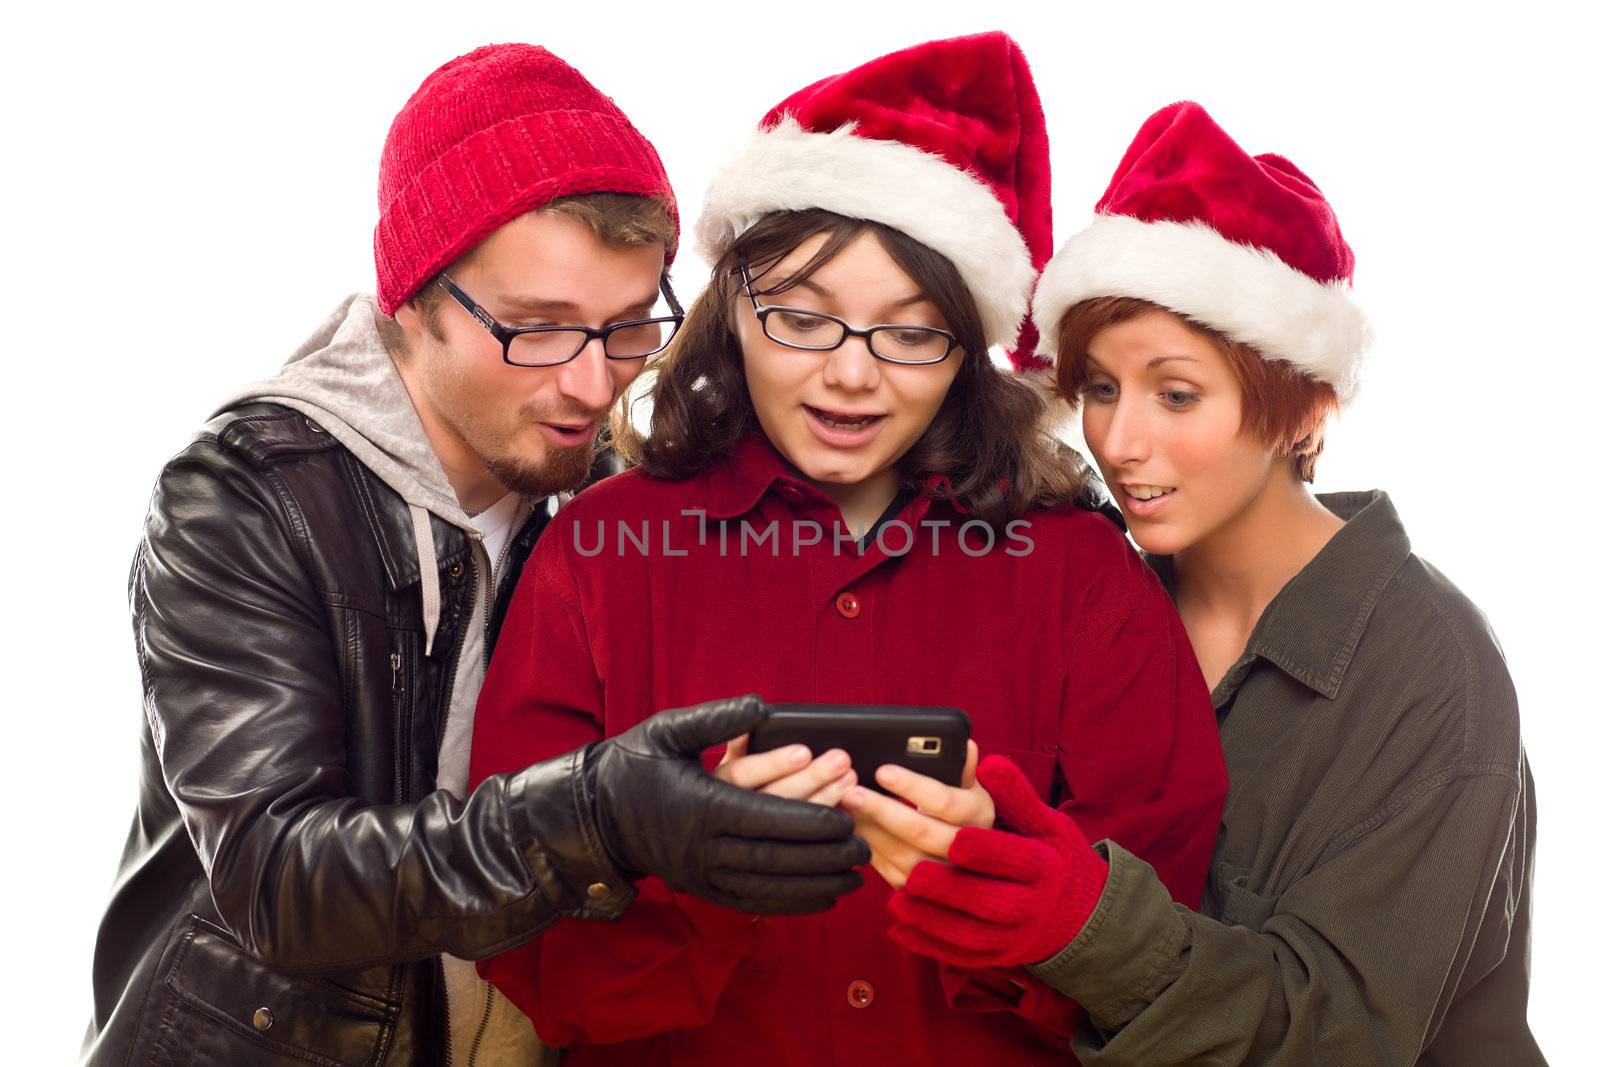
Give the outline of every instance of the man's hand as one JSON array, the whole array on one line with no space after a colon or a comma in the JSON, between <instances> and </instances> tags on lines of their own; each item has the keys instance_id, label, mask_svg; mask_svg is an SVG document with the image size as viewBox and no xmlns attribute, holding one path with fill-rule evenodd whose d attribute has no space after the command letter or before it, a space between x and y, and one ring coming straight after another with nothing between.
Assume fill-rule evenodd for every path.
<instances>
[{"instance_id":1,"label":"man's hand","mask_svg":"<svg viewBox=\"0 0 1600 1067\"><path fill-rule=\"evenodd\" d=\"M857 831L870 846L872 867L894 888L903 886L913 867L925 860L945 861L958 830L964 827L992 828L995 820L994 802L975 776L978 754L977 746L969 740L961 788L954 788L902 767L886 765L879 768L876 777L879 784L915 807L858 786L847 791L840 805L854 817Z\"/></svg>"},{"instance_id":2,"label":"man's hand","mask_svg":"<svg viewBox=\"0 0 1600 1067\"><path fill-rule=\"evenodd\" d=\"M584 759L585 791L607 854L630 876L657 875L671 887L742 911L781 914L813 912L831 907L838 896L860 887L863 878L853 869L869 860L867 844L853 834L850 818L829 807L748 790L708 775L701 762L702 749L739 737L764 719L767 710L758 696L751 695L658 714L618 736L589 746Z\"/></svg>"}]
</instances>

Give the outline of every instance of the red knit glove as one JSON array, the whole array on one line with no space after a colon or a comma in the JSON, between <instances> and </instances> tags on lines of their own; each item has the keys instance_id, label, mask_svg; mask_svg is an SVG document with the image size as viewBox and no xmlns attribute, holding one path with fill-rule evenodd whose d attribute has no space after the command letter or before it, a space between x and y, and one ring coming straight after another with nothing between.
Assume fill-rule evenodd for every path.
<instances>
[{"instance_id":1,"label":"red knit glove","mask_svg":"<svg viewBox=\"0 0 1600 1067\"><path fill-rule=\"evenodd\" d=\"M1057 953L1075 938L1097 905L1107 877L1107 864L1089 845L1073 819L1042 802L1017 766L1003 757L987 756L977 769L977 778L994 800L997 823L1015 831L962 828L949 849L949 864L926 860L914 866L904 885L890 897L890 937L907 949L953 964L970 967L1009 966L1044 961Z\"/></svg>"}]
</instances>

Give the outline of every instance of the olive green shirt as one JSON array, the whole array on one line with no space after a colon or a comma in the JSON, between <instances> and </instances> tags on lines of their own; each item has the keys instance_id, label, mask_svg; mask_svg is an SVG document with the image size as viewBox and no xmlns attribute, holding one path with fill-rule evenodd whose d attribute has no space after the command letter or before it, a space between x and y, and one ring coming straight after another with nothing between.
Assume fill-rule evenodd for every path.
<instances>
[{"instance_id":1,"label":"olive green shirt","mask_svg":"<svg viewBox=\"0 0 1600 1067\"><path fill-rule=\"evenodd\" d=\"M1497 641L1473 603L1415 554L1391 503L1381 491L1318 497L1347 523L1266 608L1240 657L1212 693L1231 783L1207 888L1198 914L1174 903L1150 867L1110 841L1099 846L1111 865L1102 900L1078 938L1032 970L1087 1010L1073 1047L1084 1066L1185 1064L1544 1064L1528 1026L1529 888L1534 840L1534 796L1521 746L1515 693ZM1171 559L1152 556L1151 563L1171 588Z\"/></svg>"}]
</instances>

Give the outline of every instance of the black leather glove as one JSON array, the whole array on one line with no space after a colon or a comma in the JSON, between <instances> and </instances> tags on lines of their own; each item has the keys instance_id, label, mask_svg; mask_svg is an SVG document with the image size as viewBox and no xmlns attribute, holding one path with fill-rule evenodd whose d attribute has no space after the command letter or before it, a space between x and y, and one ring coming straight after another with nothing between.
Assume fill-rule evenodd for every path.
<instances>
[{"instance_id":1,"label":"black leather glove","mask_svg":"<svg viewBox=\"0 0 1600 1067\"><path fill-rule=\"evenodd\" d=\"M775 914L807 913L832 907L837 897L860 887L863 879L853 868L869 861L869 849L844 813L808 802L770 796L727 784L704 771L700 753L748 731L764 719L767 711L759 696L749 695L660 713L620 735L589 746L584 763L584 784L604 847L615 864L630 877L659 875L669 886L742 911Z\"/></svg>"}]
</instances>

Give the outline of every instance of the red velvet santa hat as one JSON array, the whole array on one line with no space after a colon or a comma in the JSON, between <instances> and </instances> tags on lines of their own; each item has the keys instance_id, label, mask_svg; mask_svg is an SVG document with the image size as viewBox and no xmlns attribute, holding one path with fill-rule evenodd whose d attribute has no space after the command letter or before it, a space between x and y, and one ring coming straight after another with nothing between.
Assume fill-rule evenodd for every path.
<instances>
[{"instance_id":1,"label":"red velvet santa hat","mask_svg":"<svg viewBox=\"0 0 1600 1067\"><path fill-rule=\"evenodd\" d=\"M1016 42L1003 33L993 32L921 44L871 61L851 71L823 79L787 98L768 113L754 136L712 179L698 227L700 250L712 262L745 230L767 213L817 208L890 226L948 257L964 279L980 310L987 343L1015 347L1025 320L1029 290L1051 247L1049 160L1042 108L1026 61ZM1032 330L1021 348L1031 348Z\"/></svg>"},{"instance_id":2,"label":"red velvet santa hat","mask_svg":"<svg viewBox=\"0 0 1600 1067\"><path fill-rule=\"evenodd\" d=\"M1179 102L1158 111L1144 123L1096 208L1096 221L1064 244L1041 275L1033 302L1034 319L1041 325L1040 358L1054 361L1060 317L1076 302L1102 296L1136 297L1155 303L1255 348L1264 358L1289 362L1314 379L1332 384L1342 402L1355 394L1360 362L1370 337L1367 321L1348 293L1355 259L1323 194L1307 176L1281 155L1248 156L1197 103Z\"/></svg>"}]
</instances>

